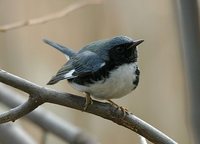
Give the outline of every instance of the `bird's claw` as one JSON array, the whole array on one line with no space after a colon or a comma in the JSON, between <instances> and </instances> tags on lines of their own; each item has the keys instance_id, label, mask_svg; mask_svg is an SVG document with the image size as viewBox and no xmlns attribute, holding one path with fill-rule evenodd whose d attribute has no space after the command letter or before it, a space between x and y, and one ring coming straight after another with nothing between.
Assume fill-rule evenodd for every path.
<instances>
[{"instance_id":1,"label":"bird's claw","mask_svg":"<svg viewBox=\"0 0 200 144\"><path fill-rule=\"evenodd\" d=\"M120 109L123 113L123 119L127 113L128 114L129 114L128 110L125 108L121 106L119 106L118 109Z\"/></svg>"},{"instance_id":2,"label":"bird's claw","mask_svg":"<svg viewBox=\"0 0 200 144\"><path fill-rule=\"evenodd\" d=\"M85 101L86 99L84 106L84 111L86 111L89 105L93 104L92 98L91 98L89 93L86 93L86 95L85 99L86 97Z\"/></svg>"},{"instance_id":3,"label":"bird's claw","mask_svg":"<svg viewBox=\"0 0 200 144\"><path fill-rule=\"evenodd\" d=\"M127 115L125 114L129 114L128 110L125 108L116 104L116 103L110 100L108 100L111 104L111 105L115 106L118 111L120 109L121 110L123 114L123 118Z\"/></svg>"}]
</instances>

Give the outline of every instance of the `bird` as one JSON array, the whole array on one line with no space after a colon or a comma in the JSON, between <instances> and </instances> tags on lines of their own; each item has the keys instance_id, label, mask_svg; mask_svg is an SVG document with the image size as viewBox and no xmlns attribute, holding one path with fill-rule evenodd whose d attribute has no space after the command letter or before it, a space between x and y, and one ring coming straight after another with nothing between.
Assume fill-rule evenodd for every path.
<instances>
[{"instance_id":1,"label":"bird","mask_svg":"<svg viewBox=\"0 0 200 144\"><path fill-rule=\"evenodd\" d=\"M145 40L140 39L138 40L134 40L127 36L121 35L110 38L99 40L90 43L85 46L76 52L70 48L64 46L46 38L42 39L45 43L55 48L64 54L68 60L58 71L50 80L46 85L51 85L55 84L60 81L66 79L71 86L75 89L86 94L85 101L84 110L87 110L88 106L93 103L91 96L92 97L99 100L106 100L118 108L121 108L123 112L124 109L111 100L120 98L128 94L134 90L138 86L140 73L137 60L138 58L137 46Z\"/></svg>"}]
</instances>

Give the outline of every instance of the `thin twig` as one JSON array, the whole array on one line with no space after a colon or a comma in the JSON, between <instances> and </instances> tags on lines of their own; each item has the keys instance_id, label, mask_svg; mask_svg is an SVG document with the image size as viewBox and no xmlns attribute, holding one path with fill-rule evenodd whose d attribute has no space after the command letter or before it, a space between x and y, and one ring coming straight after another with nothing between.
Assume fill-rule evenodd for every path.
<instances>
[{"instance_id":1,"label":"thin twig","mask_svg":"<svg viewBox=\"0 0 200 144\"><path fill-rule=\"evenodd\" d=\"M59 11L55 13L50 14L37 18L26 20L15 22L13 23L0 26L0 32L4 32L10 30L22 27L33 25L45 23L47 22L61 18L74 11L83 7L94 4L98 4L101 3L102 0L83 0L76 2L72 4L71 4L65 8L61 11Z\"/></svg>"},{"instance_id":2,"label":"thin twig","mask_svg":"<svg viewBox=\"0 0 200 144\"><path fill-rule=\"evenodd\" d=\"M26 102L11 110L0 115L0 123L4 123L9 121L13 121L27 114L33 110L37 107L45 102L53 103L56 104L61 105L75 109L83 111L84 107L85 99L82 97L66 93L61 93L54 90L42 87L39 86L21 78L13 75L2 70L0 70L0 82L2 82L6 84L28 93L29 93L30 97L29 98ZM176 144L176 142L158 130L142 120L135 116L129 113L124 114L120 109L115 109L117 108L113 106L108 103L104 103L96 101L93 101L93 104L88 106L87 110L85 112L91 113L112 121L133 131L143 136L150 141L156 144Z\"/></svg>"}]
</instances>

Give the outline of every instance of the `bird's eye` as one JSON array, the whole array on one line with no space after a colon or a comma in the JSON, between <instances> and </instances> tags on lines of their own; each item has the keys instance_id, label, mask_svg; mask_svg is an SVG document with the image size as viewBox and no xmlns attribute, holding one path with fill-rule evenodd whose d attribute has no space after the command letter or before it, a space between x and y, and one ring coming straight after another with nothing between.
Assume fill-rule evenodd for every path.
<instances>
[{"instance_id":1,"label":"bird's eye","mask_svg":"<svg viewBox=\"0 0 200 144\"><path fill-rule=\"evenodd\" d=\"M123 53L124 52L124 48L122 47L117 47L116 50L117 53Z\"/></svg>"}]
</instances>

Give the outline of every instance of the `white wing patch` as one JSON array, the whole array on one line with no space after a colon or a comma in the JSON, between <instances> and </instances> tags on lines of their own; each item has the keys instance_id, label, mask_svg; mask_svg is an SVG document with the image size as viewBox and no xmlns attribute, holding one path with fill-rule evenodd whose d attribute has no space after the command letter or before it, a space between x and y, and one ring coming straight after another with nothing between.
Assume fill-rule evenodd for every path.
<instances>
[{"instance_id":1,"label":"white wing patch","mask_svg":"<svg viewBox=\"0 0 200 144\"><path fill-rule=\"evenodd\" d=\"M68 55L64 54L66 55L64 55L67 60L69 60L70 59Z\"/></svg>"},{"instance_id":2,"label":"white wing patch","mask_svg":"<svg viewBox=\"0 0 200 144\"><path fill-rule=\"evenodd\" d=\"M74 77L72 74L74 73L75 69L70 70L68 73L67 72L64 76L64 78L67 78Z\"/></svg>"},{"instance_id":3,"label":"white wing patch","mask_svg":"<svg viewBox=\"0 0 200 144\"><path fill-rule=\"evenodd\" d=\"M105 62L101 64L100 67L103 67L106 63Z\"/></svg>"}]
</instances>

